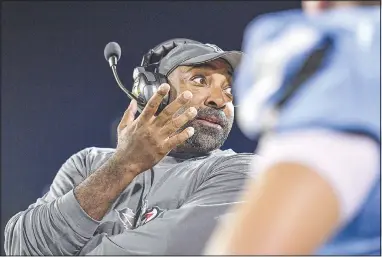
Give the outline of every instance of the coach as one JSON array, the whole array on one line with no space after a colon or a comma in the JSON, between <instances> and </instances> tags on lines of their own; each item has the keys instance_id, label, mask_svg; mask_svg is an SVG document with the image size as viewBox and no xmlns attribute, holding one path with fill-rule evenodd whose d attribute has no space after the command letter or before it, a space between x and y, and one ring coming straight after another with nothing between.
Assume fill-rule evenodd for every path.
<instances>
[{"instance_id":1,"label":"coach","mask_svg":"<svg viewBox=\"0 0 382 257\"><path fill-rule=\"evenodd\" d=\"M87 148L71 156L62 166L55 177L48 193L27 208L10 219L5 230L5 252L9 255L197 255L201 253L216 223L235 202L243 188L253 155L247 154L237 154L231 150L220 150L232 127L234 115L231 90L232 73L240 61L241 53L237 51L224 51L215 45L205 44L190 40L179 39L167 41L152 49L145 55L134 85L141 87L144 82L140 76L149 70L156 79L160 74L168 80L151 95L144 94L135 88L135 92L148 101L142 112L137 118L135 114L139 108L136 101L131 102L118 127L118 143L116 149ZM158 108L168 98L168 105L157 115Z\"/></svg>"}]
</instances>

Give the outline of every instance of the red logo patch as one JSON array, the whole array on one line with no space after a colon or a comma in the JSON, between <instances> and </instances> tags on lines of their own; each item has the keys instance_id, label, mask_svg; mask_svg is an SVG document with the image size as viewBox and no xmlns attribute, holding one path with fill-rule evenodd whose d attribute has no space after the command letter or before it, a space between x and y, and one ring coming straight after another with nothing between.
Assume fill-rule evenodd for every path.
<instances>
[{"instance_id":1,"label":"red logo patch","mask_svg":"<svg viewBox=\"0 0 382 257\"><path fill-rule=\"evenodd\" d=\"M142 217L142 221L141 224L143 225L154 219L160 215L164 211L157 207L152 207L151 209L150 207Z\"/></svg>"}]
</instances>

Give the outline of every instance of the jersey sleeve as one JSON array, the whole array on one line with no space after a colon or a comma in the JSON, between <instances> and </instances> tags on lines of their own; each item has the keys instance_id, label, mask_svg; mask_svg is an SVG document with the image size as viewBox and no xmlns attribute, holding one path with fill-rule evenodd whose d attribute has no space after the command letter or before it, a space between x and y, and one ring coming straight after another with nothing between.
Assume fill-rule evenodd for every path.
<instances>
[{"instance_id":1,"label":"jersey sleeve","mask_svg":"<svg viewBox=\"0 0 382 257\"><path fill-rule=\"evenodd\" d=\"M257 138L263 133L270 131L281 133L285 131L322 128L344 132L359 133L380 141L380 25L372 15L362 14L358 17L360 21L350 26L341 27L328 25L329 19L308 19L302 15L295 15L268 16L253 23L247 28L244 40L243 50L247 56L237 71L236 82L234 86L235 94L238 98L239 109L238 114L238 124L242 131L250 138Z\"/></svg>"},{"instance_id":2,"label":"jersey sleeve","mask_svg":"<svg viewBox=\"0 0 382 257\"><path fill-rule=\"evenodd\" d=\"M359 211L364 201L369 195L371 188L381 181L377 180L380 171L378 168L379 148L372 139L361 135L350 134L332 131L326 129L322 130L314 130L294 131L273 135L263 139L258 150L259 154L267 157L267 162L263 162L253 168L259 170L258 173L266 172L270 167L279 163L292 162L298 163L315 171L330 184L336 195L340 207L339 220L342 225L351 220ZM357 190L354 190L354 185L357 185Z\"/></svg>"}]
</instances>

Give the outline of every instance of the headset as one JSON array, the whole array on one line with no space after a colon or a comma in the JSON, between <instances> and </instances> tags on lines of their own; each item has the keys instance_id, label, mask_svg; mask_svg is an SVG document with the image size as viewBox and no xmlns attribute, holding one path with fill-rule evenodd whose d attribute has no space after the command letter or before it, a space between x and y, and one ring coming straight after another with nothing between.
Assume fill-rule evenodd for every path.
<instances>
[{"instance_id":1,"label":"headset","mask_svg":"<svg viewBox=\"0 0 382 257\"><path fill-rule=\"evenodd\" d=\"M161 60L172 50L178 46L185 44L202 44L196 41L182 38L177 39L173 39L163 42L152 49L148 53L144 55L140 66L135 68L133 72L133 94L143 101L146 105L148 101L157 91L160 85L164 83L170 83L165 75L158 72L158 68ZM169 94L167 94L160 105L158 109L158 113L161 111L169 104L170 98Z\"/></svg>"},{"instance_id":2,"label":"headset","mask_svg":"<svg viewBox=\"0 0 382 257\"><path fill-rule=\"evenodd\" d=\"M151 97L157 92L160 85L164 83L170 83L165 75L158 72L159 65L161 61L170 51L179 46L185 44L203 44L200 42L183 38L176 38L163 42L151 49L144 55L140 65L133 70L133 81L132 92L129 92L123 85L118 76L116 69L117 62L121 55L121 50L118 44L114 42L107 44L104 51L105 57L113 71L115 79L120 88L127 94L129 98L137 101L138 107L138 111L141 112L144 108ZM158 109L157 114L161 112L169 103L170 99L170 93L165 96Z\"/></svg>"}]
</instances>

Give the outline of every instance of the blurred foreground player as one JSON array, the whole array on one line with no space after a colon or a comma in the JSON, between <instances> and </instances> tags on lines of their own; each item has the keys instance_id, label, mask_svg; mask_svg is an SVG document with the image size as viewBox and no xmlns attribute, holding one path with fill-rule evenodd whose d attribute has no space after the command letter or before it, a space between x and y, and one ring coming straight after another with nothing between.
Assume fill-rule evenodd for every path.
<instances>
[{"instance_id":1,"label":"blurred foreground player","mask_svg":"<svg viewBox=\"0 0 382 257\"><path fill-rule=\"evenodd\" d=\"M239 119L241 128L249 137L260 137L259 154L269 159L266 164L255 169L257 180L252 181L242 199L248 202L237 208L237 212L216 231L206 254L272 254L276 255L299 254L342 255L380 255L380 116L380 2L320 1L303 2L307 15L298 11L289 11L267 15L258 19L248 27L244 40L244 50L248 58L243 61L238 71L235 87L240 106Z\"/></svg>"}]
</instances>

